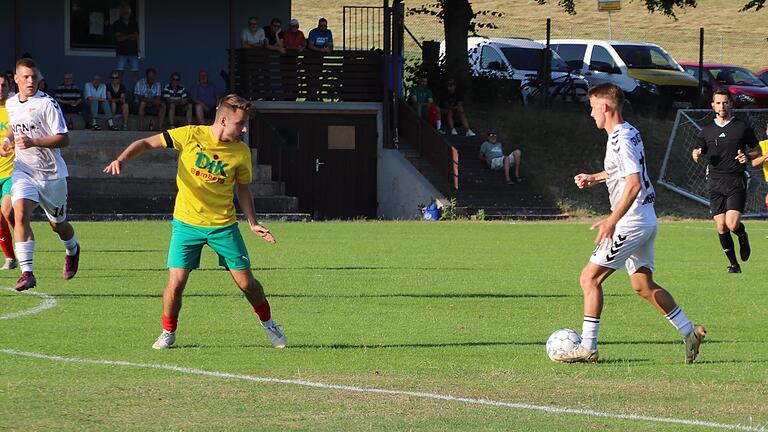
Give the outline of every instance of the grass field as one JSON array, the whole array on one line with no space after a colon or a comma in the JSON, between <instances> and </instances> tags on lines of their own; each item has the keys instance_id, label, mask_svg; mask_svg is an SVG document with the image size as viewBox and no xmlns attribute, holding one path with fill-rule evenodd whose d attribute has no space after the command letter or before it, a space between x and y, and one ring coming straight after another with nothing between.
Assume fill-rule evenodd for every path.
<instances>
[{"instance_id":1,"label":"grass field","mask_svg":"<svg viewBox=\"0 0 768 432\"><path fill-rule=\"evenodd\" d=\"M682 342L667 321L630 291L625 272L618 273L605 285L606 303L601 330L601 362L596 365L559 365L547 360L543 344L552 330L567 326L580 330L581 299L577 275L591 252L594 235L584 223L415 223L363 222L268 224L279 240L273 247L246 234L255 273L265 285L275 317L289 336L289 349L272 350L251 309L209 251L188 285L175 348L161 352L149 348L159 332L161 293L166 279L165 260L170 228L167 222L75 223L83 248L81 269L74 281L61 281L62 248L44 224L34 224L38 243L36 258L37 292L55 296L55 308L0 321L0 430L415 430L646 431L717 430L736 425L762 431L768 424L768 358L765 265L768 254L768 223L748 222L754 253L741 275L728 275L711 222L669 222L661 225L656 244L657 280L669 289L692 319L707 326L709 334L698 363L684 366ZM41 298L0 289L0 318L41 305ZM0 285L11 287L19 274L4 271ZM310 388L309 383L350 386L355 388ZM255 382L253 377L298 380L286 382ZM361 389L394 390L387 395ZM450 395L468 400L447 400L437 395ZM556 406L573 412L550 412Z\"/></svg>"}]
</instances>

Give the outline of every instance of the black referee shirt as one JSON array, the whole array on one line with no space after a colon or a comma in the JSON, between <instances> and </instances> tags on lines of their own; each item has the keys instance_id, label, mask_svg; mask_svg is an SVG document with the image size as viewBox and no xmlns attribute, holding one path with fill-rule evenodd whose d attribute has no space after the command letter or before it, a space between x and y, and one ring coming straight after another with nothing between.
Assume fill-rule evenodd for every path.
<instances>
[{"instance_id":1,"label":"black referee shirt","mask_svg":"<svg viewBox=\"0 0 768 432\"><path fill-rule=\"evenodd\" d=\"M734 116L725 126L720 126L713 122L703 127L698 135L698 141L694 148L702 148L702 156L708 156L709 160L708 170L710 177L734 176L744 174L747 165L739 163L735 158L739 149L746 154L748 149L753 148L759 144L752 127Z\"/></svg>"}]
</instances>

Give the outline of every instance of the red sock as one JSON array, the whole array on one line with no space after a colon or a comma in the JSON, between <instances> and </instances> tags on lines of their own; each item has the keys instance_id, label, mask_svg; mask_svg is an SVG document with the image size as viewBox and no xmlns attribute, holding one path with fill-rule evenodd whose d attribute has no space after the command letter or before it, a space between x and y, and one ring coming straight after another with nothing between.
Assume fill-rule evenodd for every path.
<instances>
[{"instance_id":1,"label":"red sock","mask_svg":"<svg viewBox=\"0 0 768 432\"><path fill-rule=\"evenodd\" d=\"M256 312L261 322L268 321L271 317L271 312L269 302L265 297L265 301L261 305L253 307L254 312Z\"/></svg>"},{"instance_id":2,"label":"red sock","mask_svg":"<svg viewBox=\"0 0 768 432\"><path fill-rule=\"evenodd\" d=\"M4 218L0 217L0 246L6 258L15 258L13 246L13 239L7 222Z\"/></svg>"},{"instance_id":3,"label":"red sock","mask_svg":"<svg viewBox=\"0 0 768 432\"><path fill-rule=\"evenodd\" d=\"M177 325L178 317L169 317L164 314L163 313L162 320L162 328L167 331L171 332L175 332Z\"/></svg>"}]
</instances>

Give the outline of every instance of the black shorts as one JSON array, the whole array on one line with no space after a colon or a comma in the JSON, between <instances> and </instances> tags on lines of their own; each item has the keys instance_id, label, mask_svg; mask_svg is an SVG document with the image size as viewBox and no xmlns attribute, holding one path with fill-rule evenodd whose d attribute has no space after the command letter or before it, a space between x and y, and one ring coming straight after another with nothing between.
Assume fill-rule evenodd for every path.
<instances>
[{"instance_id":1,"label":"black shorts","mask_svg":"<svg viewBox=\"0 0 768 432\"><path fill-rule=\"evenodd\" d=\"M715 178L710 178L708 182L709 188L710 212L712 216L725 213L729 210L735 210L743 213L746 201L746 189L747 187L745 175L730 176Z\"/></svg>"}]
</instances>

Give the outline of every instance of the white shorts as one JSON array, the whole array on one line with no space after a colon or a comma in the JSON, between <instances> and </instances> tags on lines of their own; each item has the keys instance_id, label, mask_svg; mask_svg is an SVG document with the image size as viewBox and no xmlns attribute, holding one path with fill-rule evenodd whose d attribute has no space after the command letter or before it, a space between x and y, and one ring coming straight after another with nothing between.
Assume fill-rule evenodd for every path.
<instances>
[{"instance_id":1,"label":"white shorts","mask_svg":"<svg viewBox=\"0 0 768 432\"><path fill-rule=\"evenodd\" d=\"M600 245L596 248L589 261L600 266L617 270L626 267L629 274L632 275L642 267L647 267L652 273L654 269L654 244L657 228L656 226L643 226L639 227L617 227L611 242Z\"/></svg>"},{"instance_id":2,"label":"white shorts","mask_svg":"<svg viewBox=\"0 0 768 432\"><path fill-rule=\"evenodd\" d=\"M508 154L510 155L498 157L491 160L491 163L490 168L493 170L498 170L502 168L503 167L503 163L505 156L508 160L510 165L513 165L515 160L514 155L513 153Z\"/></svg>"},{"instance_id":3,"label":"white shorts","mask_svg":"<svg viewBox=\"0 0 768 432\"><path fill-rule=\"evenodd\" d=\"M35 179L22 172L14 171L12 175L12 179L13 185L11 191L11 199L13 203L20 199L25 199L36 202L44 211L49 220L58 223L66 221L67 197L67 179L63 178L51 180L41 180Z\"/></svg>"}]
</instances>

